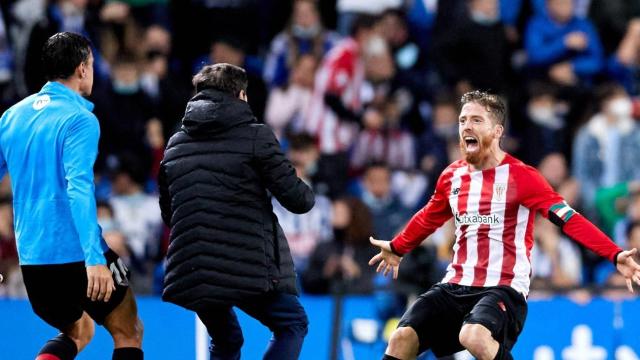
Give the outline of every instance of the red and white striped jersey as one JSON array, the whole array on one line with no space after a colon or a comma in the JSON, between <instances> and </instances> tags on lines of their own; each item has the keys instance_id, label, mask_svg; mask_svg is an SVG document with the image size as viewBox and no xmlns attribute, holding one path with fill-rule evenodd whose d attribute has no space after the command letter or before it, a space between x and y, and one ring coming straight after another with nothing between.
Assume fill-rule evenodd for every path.
<instances>
[{"instance_id":1,"label":"red and white striped jersey","mask_svg":"<svg viewBox=\"0 0 640 360\"><path fill-rule=\"evenodd\" d=\"M361 170L368 164L375 161L384 161L391 169L409 169L415 167L415 145L414 140L410 133L399 129L391 129L387 131L364 129L358 135L351 152L350 164L352 169Z\"/></svg>"},{"instance_id":2,"label":"red and white striped jersey","mask_svg":"<svg viewBox=\"0 0 640 360\"><path fill-rule=\"evenodd\" d=\"M620 249L596 227L575 211L557 194L536 170L508 154L498 167L480 171L470 171L469 165L463 160L453 163L441 174L434 193L428 204L413 217L407 226L391 243L394 252L402 255L415 247L451 217L455 218L456 232L453 259L442 282L446 282L469 286L487 287L503 285L510 286L526 296L529 290L531 267L530 256L533 245L533 223L537 211L560 226L565 234L604 257L613 260Z\"/></svg>"},{"instance_id":3,"label":"red and white striped jersey","mask_svg":"<svg viewBox=\"0 0 640 360\"><path fill-rule=\"evenodd\" d=\"M360 90L364 82L365 73L364 66L359 54L358 44L353 38L346 38L339 43L327 53L316 75L314 89L310 105L305 114L303 130L318 138L320 151L327 154L334 154L341 151L346 151L352 144L358 131L357 124L342 121L325 104L324 98L326 94L338 95L347 109L358 112L362 107Z\"/></svg>"}]
</instances>

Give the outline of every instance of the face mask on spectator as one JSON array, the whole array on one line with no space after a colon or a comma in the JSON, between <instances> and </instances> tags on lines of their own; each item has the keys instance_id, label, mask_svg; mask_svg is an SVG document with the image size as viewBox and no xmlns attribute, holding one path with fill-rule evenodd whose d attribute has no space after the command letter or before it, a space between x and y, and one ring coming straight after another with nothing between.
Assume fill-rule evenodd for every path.
<instances>
[{"instance_id":1,"label":"face mask on spectator","mask_svg":"<svg viewBox=\"0 0 640 360\"><path fill-rule=\"evenodd\" d=\"M104 233L117 230L117 228L114 220L112 219L98 219L98 223L101 228L103 233Z\"/></svg>"},{"instance_id":2,"label":"face mask on spectator","mask_svg":"<svg viewBox=\"0 0 640 360\"><path fill-rule=\"evenodd\" d=\"M542 126L553 129L558 129L564 126L562 118L558 116L554 108L550 106L528 106L527 113L530 119L535 123Z\"/></svg>"},{"instance_id":3,"label":"face mask on spectator","mask_svg":"<svg viewBox=\"0 0 640 360\"><path fill-rule=\"evenodd\" d=\"M318 35L320 31L320 26L316 25L310 26L311 27L306 27L299 25L294 24L292 27L292 32L295 37L305 39L309 39L314 37Z\"/></svg>"},{"instance_id":4,"label":"face mask on spectator","mask_svg":"<svg viewBox=\"0 0 640 360\"><path fill-rule=\"evenodd\" d=\"M113 83L113 89L117 94L124 95L130 95L136 93L139 89L139 84L137 81L132 83L125 83L120 81L114 78Z\"/></svg>"},{"instance_id":5,"label":"face mask on spectator","mask_svg":"<svg viewBox=\"0 0 640 360\"><path fill-rule=\"evenodd\" d=\"M483 26L490 26L495 24L499 22L499 20L500 20L498 16L492 16L488 15L483 12L475 10L473 10L470 15L473 22Z\"/></svg>"},{"instance_id":6,"label":"face mask on spectator","mask_svg":"<svg viewBox=\"0 0 640 360\"><path fill-rule=\"evenodd\" d=\"M627 118L631 116L632 112L632 105L631 101L627 98L620 98L613 100L609 103L608 110L609 113L618 118Z\"/></svg>"}]
</instances>

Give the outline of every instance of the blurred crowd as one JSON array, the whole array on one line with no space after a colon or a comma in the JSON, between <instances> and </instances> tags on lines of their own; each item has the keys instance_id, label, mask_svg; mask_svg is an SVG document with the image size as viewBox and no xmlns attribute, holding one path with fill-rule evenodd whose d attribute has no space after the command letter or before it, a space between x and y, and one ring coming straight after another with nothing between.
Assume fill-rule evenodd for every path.
<instances>
[{"instance_id":1,"label":"blurred crowd","mask_svg":"<svg viewBox=\"0 0 640 360\"><path fill-rule=\"evenodd\" d=\"M539 169L552 186L623 248L640 247L640 129L636 120L640 113L640 0L173 0L9 0L0 2L0 110L4 110L23 97L40 89L45 82L39 66L41 46L52 33L71 30L91 38L95 60L94 111L101 124L100 154L95 167L98 218L106 241L132 268L132 285L138 294L157 294L162 290L163 262L169 231L161 222L155 178L166 142L179 127L186 102L193 94L191 78L203 65L225 62L245 67L249 77L248 100L257 118L271 126L300 176L313 187L317 198L313 211L302 215L290 214L274 200L274 208L290 244L303 292L313 294L349 293L376 294L382 312L392 316L412 297L439 281L452 255L455 228L449 222L403 260L399 281L391 282L366 264L376 251L368 244L368 236L389 240L429 198L441 170L459 157L458 100L463 92L478 88L499 93L509 101L508 130L502 148ZM566 238L559 229L544 219L536 222L531 296L543 296L560 292L621 295L624 284L611 266ZM7 278L0 288L0 296L24 297L13 232L10 184L7 178L0 185L0 272Z\"/></svg>"}]
</instances>

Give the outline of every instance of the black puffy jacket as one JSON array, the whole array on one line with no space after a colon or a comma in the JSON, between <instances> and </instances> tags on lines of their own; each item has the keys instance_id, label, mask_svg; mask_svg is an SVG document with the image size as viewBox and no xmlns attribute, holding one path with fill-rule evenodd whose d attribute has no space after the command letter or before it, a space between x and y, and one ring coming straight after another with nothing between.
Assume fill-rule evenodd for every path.
<instances>
[{"instance_id":1,"label":"black puffy jacket","mask_svg":"<svg viewBox=\"0 0 640 360\"><path fill-rule=\"evenodd\" d=\"M170 139L161 164L159 180L162 217L171 230L163 295L164 300L195 311L206 310L208 306L236 304L271 290L297 294L292 260L286 239L272 208L269 192L275 196L281 204L294 213L305 213L314 206L314 195L310 188L296 176L293 166L282 152L279 144L270 128L257 122L246 102L223 93L208 89L198 93L188 103L181 130Z\"/></svg>"}]
</instances>

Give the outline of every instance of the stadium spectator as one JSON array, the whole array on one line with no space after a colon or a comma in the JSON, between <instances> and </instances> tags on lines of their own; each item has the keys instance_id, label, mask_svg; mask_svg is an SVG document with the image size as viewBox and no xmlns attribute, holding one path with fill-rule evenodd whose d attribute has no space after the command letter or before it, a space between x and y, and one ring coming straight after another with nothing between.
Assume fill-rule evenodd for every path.
<instances>
[{"instance_id":1,"label":"stadium spectator","mask_svg":"<svg viewBox=\"0 0 640 360\"><path fill-rule=\"evenodd\" d=\"M433 109L431 115L431 126L420 137L417 142L417 156L419 169L426 174L429 180L430 192L433 191L437 178L441 172L453 159L449 159L449 146L458 148L458 134L457 105L452 95L445 92L443 92L433 100Z\"/></svg>"},{"instance_id":2,"label":"stadium spectator","mask_svg":"<svg viewBox=\"0 0 640 360\"><path fill-rule=\"evenodd\" d=\"M147 173L134 156L128 155L121 158L119 166L114 171L112 182L112 196L108 202L113 209L113 218L116 222L125 239L127 248L132 256L133 269L138 270L131 275L143 275L143 277L134 276L132 280L137 282L141 289L148 284L147 270L146 265L151 260L155 260L160 251L160 240L162 229L162 222L157 195L150 195L143 192ZM143 289L148 292L148 286Z\"/></svg>"},{"instance_id":3,"label":"stadium spectator","mask_svg":"<svg viewBox=\"0 0 640 360\"><path fill-rule=\"evenodd\" d=\"M640 148L640 128L631 116L632 108L632 102L624 88L617 84L603 84L596 90L596 100L598 111L576 134L573 145L573 174L580 184L583 209L590 215L595 215L595 195L598 188L611 186L615 184L640 178Z\"/></svg>"},{"instance_id":4,"label":"stadium spectator","mask_svg":"<svg viewBox=\"0 0 640 360\"><path fill-rule=\"evenodd\" d=\"M402 0L371 0L364 2L357 0L337 0L336 5L336 9L338 13L338 21L337 28L339 33L344 36L351 34L354 25L362 15L377 16L381 15L386 10L400 8L402 5Z\"/></svg>"},{"instance_id":5,"label":"stadium spectator","mask_svg":"<svg viewBox=\"0 0 640 360\"><path fill-rule=\"evenodd\" d=\"M640 193L640 181L634 180L627 182L618 184L608 187L602 187L598 189L596 193L595 204L603 229L611 237L620 245L624 244L614 230L618 222L624 221L624 227L630 223L624 220L627 215L629 209L633 209L635 200ZM629 216L633 219L636 216Z\"/></svg>"},{"instance_id":6,"label":"stadium spectator","mask_svg":"<svg viewBox=\"0 0 640 360\"><path fill-rule=\"evenodd\" d=\"M362 193L360 198L367 207L372 215L373 221L373 235L382 238L392 238L406 222L410 216L409 209L404 206L397 195L392 192L391 185L391 171L387 165L383 163L372 163L366 168L361 181Z\"/></svg>"},{"instance_id":7,"label":"stadium spectator","mask_svg":"<svg viewBox=\"0 0 640 360\"><path fill-rule=\"evenodd\" d=\"M580 187L578 181L570 175L570 173L565 156L561 153L550 153L541 160L538 166L538 170L540 173L556 192L565 199L570 206L578 206L580 197L579 194Z\"/></svg>"},{"instance_id":8,"label":"stadium spectator","mask_svg":"<svg viewBox=\"0 0 640 360\"><path fill-rule=\"evenodd\" d=\"M271 43L269 54L267 55L264 70L264 80L269 88L278 87L285 87L289 82L289 75L294 66L303 55L310 55L314 58L320 59L339 42L339 36L335 33L324 28L322 24L316 0L295 0L293 4L293 12L289 24L285 30L277 35Z\"/></svg>"},{"instance_id":9,"label":"stadium spectator","mask_svg":"<svg viewBox=\"0 0 640 360\"><path fill-rule=\"evenodd\" d=\"M110 166L120 158L133 153L146 175L150 171L153 155L151 145L147 139L147 126L151 121L155 121L156 111L151 100L143 91L140 84L140 70L138 61L133 54L126 53L120 55L113 65L111 82L102 88L97 88L92 98L96 104L95 111L101 125L100 155L98 160L99 168Z\"/></svg>"},{"instance_id":10,"label":"stadium spectator","mask_svg":"<svg viewBox=\"0 0 640 360\"><path fill-rule=\"evenodd\" d=\"M55 33L65 31L77 33L85 35L93 42L92 51L94 55L97 81L107 74L100 72L103 68L100 49L98 23L96 16L87 10L89 0L53 0L48 2L44 16L31 29L25 55L24 74L28 93L33 93L39 91L46 81L44 72L40 65L42 56L42 48L46 40Z\"/></svg>"},{"instance_id":11,"label":"stadium spectator","mask_svg":"<svg viewBox=\"0 0 640 360\"><path fill-rule=\"evenodd\" d=\"M596 74L602 69L603 61L603 50L597 33L590 20L574 16L574 0L546 0L547 14L537 14L532 18L527 26L525 37L525 47L527 52L530 69L534 76L541 78L547 78L559 85L567 86L588 85Z\"/></svg>"},{"instance_id":12,"label":"stadium spectator","mask_svg":"<svg viewBox=\"0 0 640 360\"><path fill-rule=\"evenodd\" d=\"M280 141L286 140L286 135L299 133L303 132L303 114L310 104L314 84L315 72L318 64L318 60L310 54L299 56L293 66L291 75L286 86L272 88L268 98L265 113L265 120L272 128Z\"/></svg>"},{"instance_id":13,"label":"stadium spectator","mask_svg":"<svg viewBox=\"0 0 640 360\"><path fill-rule=\"evenodd\" d=\"M336 292L361 294L373 291L373 280L375 273L372 268L367 265L368 259L376 253L368 243L368 236L372 230L372 218L366 206L357 198L347 197L333 201L332 221L333 237L332 241L322 243L318 245L311 256L308 266L302 277L302 285L305 292L315 294L328 294Z\"/></svg>"},{"instance_id":14,"label":"stadium spectator","mask_svg":"<svg viewBox=\"0 0 640 360\"><path fill-rule=\"evenodd\" d=\"M288 242L296 271L302 273L306 270L311 255L315 248L320 244L331 240L333 234L331 225L332 213L331 201L326 197L316 193L315 198L315 205L309 212L302 214L293 213L288 210L275 199L272 198L273 210L276 215ZM299 163L293 159L299 159L301 156L289 156L296 170L297 176L313 188L307 169L303 162ZM293 139L296 143L290 148L289 152L302 150L298 147L305 144L299 144L305 139Z\"/></svg>"},{"instance_id":15,"label":"stadium spectator","mask_svg":"<svg viewBox=\"0 0 640 360\"><path fill-rule=\"evenodd\" d=\"M569 110L569 105L560 99L557 87L550 83L536 81L529 84L529 98L526 105L525 114L526 123L522 130L522 140L523 152L528 162L535 165L539 164L542 159L549 154L556 152L567 153L570 147L570 142L568 145L567 126L567 121L566 116Z\"/></svg>"},{"instance_id":16,"label":"stadium spectator","mask_svg":"<svg viewBox=\"0 0 640 360\"><path fill-rule=\"evenodd\" d=\"M532 270L531 287L532 291L536 290L557 291L577 288L582 282L582 265L580 249L565 236L561 232L557 227L548 221L538 217L535 222L535 230L533 235L535 243L531 252L531 266Z\"/></svg>"},{"instance_id":17,"label":"stadium spectator","mask_svg":"<svg viewBox=\"0 0 640 360\"><path fill-rule=\"evenodd\" d=\"M627 35L630 26L634 19L640 18L640 1L636 0L589 0L589 18L593 23L602 42L605 55L608 56L616 52L619 45Z\"/></svg>"},{"instance_id":18,"label":"stadium spectator","mask_svg":"<svg viewBox=\"0 0 640 360\"><path fill-rule=\"evenodd\" d=\"M208 54L197 59L194 68L194 74L200 70L205 66L220 63L226 63L242 67L246 65L247 56L246 51L247 44L242 41L239 37L232 35L226 35L212 41ZM247 74L249 82L249 87L247 91L250 106L256 117L262 121L264 113L267 96L267 90L262 78L262 73L253 73L248 71Z\"/></svg>"},{"instance_id":19,"label":"stadium spectator","mask_svg":"<svg viewBox=\"0 0 640 360\"><path fill-rule=\"evenodd\" d=\"M482 88L492 89L497 92L501 92L507 89L510 72L510 52L504 26L500 21L498 0L470 0L467 5L466 16L456 23L447 31L441 31L435 34L432 55L436 66L446 85L460 89Z\"/></svg>"},{"instance_id":20,"label":"stadium spectator","mask_svg":"<svg viewBox=\"0 0 640 360\"><path fill-rule=\"evenodd\" d=\"M366 68L365 59L367 55L372 56L386 51L386 44L375 32L376 17L362 16L355 22L351 36L341 41L325 56L317 73L313 95L308 112L305 116L305 131L318 138L321 153L337 157L336 162L342 162L346 164L346 152L351 145L358 131L357 124L359 120L359 115L364 105L361 95L361 88L364 84ZM335 173L340 174L341 170Z\"/></svg>"},{"instance_id":21,"label":"stadium spectator","mask_svg":"<svg viewBox=\"0 0 640 360\"><path fill-rule=\"evenodd\" d=\"M638 81L638 76L640 69L640 17L630 21L626 32L623 38L620 42L615 52L608 57L606 65L606 73L611 79L618 82L623 85L630 94L636 96L640 93L640 85Z\"/></svg>"},{"instance_id":22,"label":"stadium spectator","mask_svg":"<svg viewBox=\"0 0 640 360\"><path fill-rule=\"evenodd\" d=\"M406 170L415 168L415 145L413 135L399 127L400 120L396 105L392 101L384 102L381 107L373 106L367 107L363 116L363 124L364 128L360 131L352 149L350 163L352 174L361 174L366 166L373 162L384 162L392 169Z\"/></svg>"},{"instance_id":23,"label":"stadium spectator","mask_svg":"<svg viewBox=\"0 0 640 360\"><path fill-rule=\"evenodd\" d=\"M308 183L313 189L316 194L325 196L334 199L344 194L347 186L346 182L346 177L338 176L333 172L334 164L330 164L330 159L321 156L317 147L315 139L311 136L305 133L290 136L288 156L293 164L297 167L303 168L305 176L308 178Z\"/></svg>"}]
</instances>

